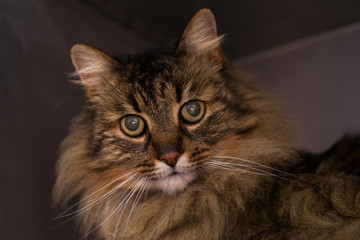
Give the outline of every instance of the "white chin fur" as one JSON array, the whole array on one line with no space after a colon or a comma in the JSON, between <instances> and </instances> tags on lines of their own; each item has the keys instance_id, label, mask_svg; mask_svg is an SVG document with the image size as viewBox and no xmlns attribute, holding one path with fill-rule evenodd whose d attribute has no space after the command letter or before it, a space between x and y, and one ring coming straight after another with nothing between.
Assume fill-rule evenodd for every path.
<instances>
[{"instance_id":1,"label":"white chin fur","mask_svg":"<svg viewBox=\"0 0 360 240\"><path fill-rule=\"evenodd\" d=\"M179 157L178 161L174 169L173 169L164 163L160 161L156 163L156 174L158 175L158 179L152 182L152 189L159 190L168 195L173 195L180 192L183 192L188 186L196 177L196 174L190 170L191 166L188 162L188 157L184 154ZM175 170L176 174L172 175Z\"/></svg>"},{"instance_id":2,"label":"white chin fur","mask_svg":"<svg viewBox=\"0 0 360 240\"><path fill-rule=\"evenodd\" d=\"M195 178L195 174L191 173L187 173L189 174L179 174L156 180L153 184L153 187L159 190L160 190L166 194L171 195L181 192L183 192L187 187Z\"/></svg>"}]
</instances>

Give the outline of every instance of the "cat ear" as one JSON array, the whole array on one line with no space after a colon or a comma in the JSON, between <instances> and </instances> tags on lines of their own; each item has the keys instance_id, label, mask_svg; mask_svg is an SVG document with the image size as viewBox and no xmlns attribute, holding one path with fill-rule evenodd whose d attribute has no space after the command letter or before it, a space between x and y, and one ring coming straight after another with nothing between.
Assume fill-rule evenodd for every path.
<instances>
[{"instance_id":1,"label":"cat ear","mask_svg":"<svg viewBox=\"0 0 360 240\"><path fill-rule=\"evenodd\" d=\"M93 47L87 45L81 44L77 44L72 47L71 52L71 57L72 61L77 73L80 76L81 84L85 87L86 95L91 97L106 80L105 76L112 72L117 63L116 61L101 51Z\"/></svg>"},{"instance_id":2,"label":"cat ear","mask_svg":"<svg viewBox=\"0 0 360 240\"><path fill-rule=\"evenodd\" d=\"M216 23L213 13L208 9L202 9L191 19L186 28L183 34L179 45L179 49L183 50L191 54L196 55L207 55L211 58L217 60L222 60L222 54L220 48L220 44L222 36L218 37L217 32Z\"/></svg>"}]
</instances>

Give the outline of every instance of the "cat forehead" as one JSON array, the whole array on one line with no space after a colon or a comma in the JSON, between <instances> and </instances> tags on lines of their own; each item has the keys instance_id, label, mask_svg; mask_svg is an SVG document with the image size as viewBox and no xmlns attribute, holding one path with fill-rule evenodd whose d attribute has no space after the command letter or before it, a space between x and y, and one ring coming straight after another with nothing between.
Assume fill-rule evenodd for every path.
<instances>
[{"instance_id":1,"label":"cat forehead","mask_svg":"<svg viewBox=\"0 0 360 240\"><path fill-rule=\"evenodd\" d=\"M201 59L165 57L158 59L142 59L130 62L119 67L112 76L108 79L111 84L105 84L100 98L100 111L111 115L108 119L116 119L127 114L146 113L153 116L169 113L175 109L171 106L180 106L186 102L192 100L211 101L224 94L225 88L224 82L217 68L203 62Z\"/></svg>"},{"instance_id":2,"label":"cat forehead","mask_svg":"<svg viewBox=\"0 0 360 240\"><path fill-rule=\"evenodd\" d=\"M149 99L159 98L179 102L185 99L189 100L200 95L206 98L210 97L210 92L214 92L214 85L221 80L219 73L219 67L201 59L175 57L171 57L165 57L157 59L143 59L128 64L126 68L127 74L122 74L122 70L119 70L119 74L122 82L126 82L125 88L131 90L127 95L136 94L147 94Z\"/></svg>"}]
</instances>

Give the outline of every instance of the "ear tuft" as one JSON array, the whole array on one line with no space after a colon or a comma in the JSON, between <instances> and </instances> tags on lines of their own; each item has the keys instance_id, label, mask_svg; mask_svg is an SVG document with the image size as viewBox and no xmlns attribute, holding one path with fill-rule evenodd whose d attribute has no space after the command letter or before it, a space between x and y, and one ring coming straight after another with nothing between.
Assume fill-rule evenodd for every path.
<instances>
[{"instance_id":1,"label":"ear tuft","mask_svg":"<svg viewBox=\"0 0 360 240\"><path fill-rule=\"evenodd\" d=\"M180 41L179 48L196 55L203 54L211 53L212 57L218 57L221 55L220 50L220 44L222 36L218 37L217 34L216 22L213 13L208 9L202 9L191 19L184 32Z\"/></svg>"},{"instance_id":2,"label":"ear tuft","mask_svg":"<svg viewBox=\"0 0 360 240\"><path fill-rule=\"evenodd\" d=\"M71 57L72 61L77 73L81 79L81 84L85 87L87 94L94 91L104 80L104 75L112 71L113 67L118 63L116 61L101 51L93 47L87 45L81 44L77 44L72 47L71 52Z\"/></svg>"}]
</instances>

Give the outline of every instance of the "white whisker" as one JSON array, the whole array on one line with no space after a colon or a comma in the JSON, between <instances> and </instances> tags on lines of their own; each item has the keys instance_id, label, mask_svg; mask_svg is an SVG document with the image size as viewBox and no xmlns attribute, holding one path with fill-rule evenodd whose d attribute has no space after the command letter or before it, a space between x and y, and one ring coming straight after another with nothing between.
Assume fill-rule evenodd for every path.
<instances>
[{"instance_id":1,"label":"white whisker","mask_svg":"<svg viewBox=\"0 0 360 240\"><path fill-rule=\"evenodd\" d=\"M237 171L241 172L248 173L256 175L271 176L276 176L276 175L269 173L262 173L250 171L238 168L231 167L218 165L218 164L207 163L207 165L211 167L211 168L218 169L226 170Z\"/></svg>"},{"instance_id":2,"label":"white whisker","mask_svg":"<svg viewBox=\"0 0 360 240\"><path fill-rule=\"evenodd\" d=\"M119 214L119 219L121 218L125 210L125 209L134 193L136 192L139 187L137 185L134 189L134 190L126 202L121 209L122 209L120 215ZM139 182L140 186L141 187L143 183L145 180L146 179L143 179Z\"/></svg>"},{"instance_id":3,"label":"white whisker","mask_svg":"<svg viewBox=\"0 0 360 240\"><path fill-rule=\"evenodd\" d=\"M266 168L277 172L280 173L296 178L297 178L305 182L309 183L313 185L315 185L315 184L308 180L293 174L292 174L279 170L278 169L267 166L254 161L249 160L237 157L225 156L214 156L214 158L230 159L237 160L250 163ZM278 176L277 174L276 176Z\"/></svg>"},{"instance_id":4,"label":"white whisker","mask_svg":"<svg viewBox=\"0 0 360 240\"><path fill-rule=\"evenodd\" d=\"M133 189L131 189L131 190L123 200L110 214L110 215L97 226L94 228L92 230L82 237L79 239L83 239L85 238L93 232L100 227L111 217L120 209L124 206L123 203L128 199L130 199L133 194L137 189L140 182L139 180L135 185ZM135 182L131 184L130 186L131 188L133 184L134 185ZM120 199L117 203L122 199L120 197Z\"/></svg>"},{"instance_id":5,"label":"white whisker","mask_svg":"<svg viewBox=\"0 0 360 240\"><path fill-rule=\"evenodd\" d=\"M133 171L131 172L130 172L108 183L94 192L88 196L84 198L80 201L71 206L67 209L54 218L52 219L54 220L68 216L66 213L83 202L87 199L94 195L105 188L112 184L133 173L135 172ZM133 175L134 176L137 174Z\"/></svg>"},{"instance_id":6,"label":"white whisker","mask_svg":"<svg viewBox=\"0 0 360 240\"><path fill-rule=\"evenodd\" d=\"M89 204L77 210L67 214L63 215L60 217L57 218L62 218L77 214L80 214L84 212L88 209L94 206L99 203L103 200L107 198L119 189L125 184L136 176L139 173L135 173L135 174L131 176L126 180L109 191L101 196L97 198ZM116 179L119 180L123 177ZM109 186L109 184L108 184L104 186ZM84 200L85 200L84 198L81 202ZM88 195L87 199L89 197ZM112 183L114 182L113 180ZM103 186L102 189L104 188ZM98 192L97 190L96 192ZM91 195L93 195L92 193Z\"/></svg>"},{"instance_id":7,"label":"white whisker","mask_svg":"<svg viewBox=\"0 0 360 240\"><path fill-rule=\"evenodd\" d=\"M211 161L210 164L213 164L213 169L215 165L217 168L222 167L223 170L240 171L250 173L254 175L272 176L286 181L290 181L289 180L280 176L276 174L259 169L249 166L240 164L240 166L246 167L256 170L256 171L250 171L242 169L235 165L236 166L231 166L231 163L222 162L220 161ZM259 172L255 172L257 171L261 171ZM215 162L216 162L218 163L216 164ZM230 166L228 165L230 164Z\"/></svg>"},{"instance_id":8,"label":"white whisker","mask_svg":"<svg viewBox=\"0 0 360 240\"><path fill-rule=\"evenodd\" d=\"M124 228L122 229L125 230L126 229L131 216L133 211L137 205L148 183L147 179L146 181L147 176L142 183L140 188L135 198L131 208L127 217L123 224L120 227L121 229L124 224L125 224ZM115 231L113 236L113 240L115 239L116 231L117 233L119 223L123 213L121 213L119 217Z\"/></svg>"},{"instance_id":9,"label":"white whisker","mask_svg":"<svg viewBox=\"0 0 360 240\"><path fill-rule=\"evenodd\" d=\"M131 208L128 216L126 220L126 224L124 228L125 230L129 221L133 211L137 205L140 200L143 193L146 188L147 185L149 181L145 181L143 185L140 189L138 194L137 195Z\"/></svg>"},{"instance_id":10,"label":"white whisker","mask_svg":"<svg viewBox=\"0 0 360 240\"><path fill-rule=\"evenodd\" d=\"M264 173L276 175L274 174L261 169L257 168L256 167L244 164L233 163L218 161L213 160L209 162L212 163L222 165L227 165L233 167L243 167L251 169Z\"/></svg>"}]
</instances>

